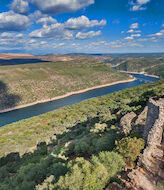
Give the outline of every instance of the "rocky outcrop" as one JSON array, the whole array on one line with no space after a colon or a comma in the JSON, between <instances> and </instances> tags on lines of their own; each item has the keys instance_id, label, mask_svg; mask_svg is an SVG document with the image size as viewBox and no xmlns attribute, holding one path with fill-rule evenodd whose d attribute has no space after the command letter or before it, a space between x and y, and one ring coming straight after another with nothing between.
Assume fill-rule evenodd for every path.
<instances>
[{"instance_id":1,"label":"rocky outcrop","mask_svg":"<svg viewBox=\"0 0 164 190\"><path fill-rule=\"evenodd\" d=\"M144 131L145 126L146 122L146 119L148 110L148 106L147 105L137 118L135 122L135 130L136 132L143 133Z\"/></svg>"},{"instance_id":2,"label":"rocky outcrop","mask_svg":"<svg viewBox=\"0 0 164 190\"><path fill-rule=\"evenodd\" d=\"M158 182L163 179L164 181L164 145L163 147L164 141L163 136L164 122L164 102L153 100L155 99L150 99L148 103L148 110L146 124L145 129L144 127L143 137L146 143L146 147L144 150L143 154L140 155L138 163L136 169L129 173L130 183L130 189L143 190L156 190Z\"/></svg>"},{"instance_id":3,"label":"rocky outcrop","mask_svg":"<svg viewBox=\"0 0 164 190\"><path fill-rule=\"evenodd\" d=\"M133 120L136 116L137 115L133 112L131 112L127 114L121 118L120 122L120 126L122 130L126 135L129 134L132 129L132 122Z\"/></svg>"}]
</instances>

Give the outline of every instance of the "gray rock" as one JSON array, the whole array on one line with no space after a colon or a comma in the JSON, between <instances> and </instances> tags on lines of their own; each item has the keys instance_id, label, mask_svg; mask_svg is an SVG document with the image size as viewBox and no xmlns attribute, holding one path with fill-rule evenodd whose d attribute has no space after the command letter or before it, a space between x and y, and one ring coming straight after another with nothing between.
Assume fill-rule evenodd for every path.
<instances>
[{"instance_id":1,"label":"gray rock","mask_svg":"<svg viewBox=\"0 0 164 190\"><path fill-rule=\"evenodd\" d=\"M126 135L129 134L132 129L132 122L133 120L136 116L137 115L133 112L131 112L127 114L121 118L120 122L120 126L122 130Z\"/></svg>"}]
</instances>

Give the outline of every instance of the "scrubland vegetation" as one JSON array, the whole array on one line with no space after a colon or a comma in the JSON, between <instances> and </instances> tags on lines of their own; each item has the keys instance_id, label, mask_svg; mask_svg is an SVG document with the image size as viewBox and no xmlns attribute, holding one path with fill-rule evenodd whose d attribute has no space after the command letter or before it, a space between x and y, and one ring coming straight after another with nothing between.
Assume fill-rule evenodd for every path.
<instances>
[{"instance_id":1,"label":"scrubland vegetation","mask_svg":"<svg viewBox=\"0 0 164 190\"><path fill-rule=\"evenodd\" d=\"M92 87L113 82L129 79L129 75L118 72L114 70L107 64L91 59L86 59L81 60L77 60L65 62L48 62L42 63L26 64L10 66L1 66L0 73L0 90L4 91L5 89L6 94L1 98L0 105L1 110L10 107L32 103L39 101L46 100L53 98L57 96L63 95L69 92L81 90ZM12 98L9 97L5 98L7 94L11 94ZM16 96L16 100L13 104L13 96Z\"/></svg>"},{"instance_id":2,"label":"scrubland vegetation","mask_svg":"<svg viewBox=\"0 0 164 190\"><path fill-rule=\"evenodd\" d=\"M164 94L164 81L162 80L157 82L143 85L139 87L128 89L108 95L92 99L70 106L65 107L49 113L25 120L0 128L0 153L1 157L0 162L0 190L30 190L34 189L41 190L82 190L102 190L115 180L122 185L116 175L125 168L134 166L138 156L144 147L144 141L141 137L142 125L136 127L135 121L141 113L145 107L149 97L156 96ZM133 111L137 115L132 121L131 126L128 126L128 133L124 133L120 125L120 118Z\"/></svg>"},{"instance_id":3,"label":"scrubland vegetation","mask_svg":"<svg viewBox=\"0 0 164 190\"><path fill-rule=\"evenodd\" d=\"M130 59L132 58L126 59L117 67L117 69L132 72L145 72L152 75L156 75L160 77L160 78L164 78L164 57L163 56L159 57L148 57L136 58Z\"/></svg>"}]
</instances>

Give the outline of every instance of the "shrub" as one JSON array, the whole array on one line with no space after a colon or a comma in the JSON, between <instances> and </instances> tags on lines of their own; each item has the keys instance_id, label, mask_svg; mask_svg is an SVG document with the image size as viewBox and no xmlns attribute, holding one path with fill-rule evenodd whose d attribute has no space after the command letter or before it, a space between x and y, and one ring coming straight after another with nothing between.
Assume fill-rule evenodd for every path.
<instances>
[{"instance_id":1,"label":"shrub","mask_svg":"<svg viewBox=\"0 0 164 190\"><path fill-rule=\"evenodd\" d=\"M70 172L67 173L64 177L60 177L60 178L57 184L55 184L54 188L63 190L67 189L72 190L82 190L80 189L87 190L93 190L91 189L98 190L103 189L105 186L105 182L108 181L108 173L106 169L101 164L101 169L100 166L94 169L94 165L90 162L82 158L77 158L74 162L70 162L69 164Z\"/></svg>"},{"instance_id":2,"label":"shrub","mask_svg":"<svg viewBox=\"0 0 164 190\"><path fill-rule=\"evenodd\" d=\"M95 143L95 149L97 153L101 151L112 151L115 145L115 140L119 138L118 134L114 131L111 130L109 133L102 137L98 139L97 140Z\"/></svg>"},{"instance_id":3,"label":"shrub","mask_svg":"<svg viewBox=\"0 0 164 190\"><path fill-rule=\"evenodd\" d=\"M109 109L109 108L102 110L100 114L99 112L99 117L101 122L106 122L111 120L114 119L114 118Z\"/></svg>"},{"instance_id":4,"label":"shrub","mask_svg":"<svg viewBox=\"0 0 164 190\"><path fill-rule=\"evenodd\" d=\"M54 176L52 174L51 176L44 180L44 181L41 185L37 185L36 188L36 190L52 190L53 189L52 185L53 186L52 184L54 180Z\"/></svg>"},{"instance_id":5,"label":"shrub","mask_svg":"<svg viewBox=\"0 0 164 190\"><path fill-rule=\"evenodd\" d=\"M125 160L127 165L131 166L133 163L137 158L141 151L144 147L144 140L142 138L138 139L136 137L130 138L132 137L127 137L120 140L121 141L116 141L116 150L122 155Z\"/></svg>"},{"instance_id":6,"label":"shrub","mask_svg":"<svg viewBox=\"0 0 164 190\"><path fill-rule=\"evenodd\" d=\"M164 188L164 180L160 180L157 184L157 190L163 190Z\"/></svg>"},{"instance_id":7,"label":"shrub","mask_svg":"<svg viewBox=\"0 0 164 190\"><path fill-rule=\"evenodd\" d=\"M117 153L113 152L109 152L105 151L107 152L100 152L98 156L93 156L92 158L92 162L96 165L100 165L102 164L107 170L111 178L112 177L116 175L116 173L117 173L121 171L125 165L125 163L123 157Z\"/></svg>"},{"instance_id":8,"label":"shrub","mask_svg":"<svg viewBox=\"0 0 164 190\"><path fill-rule=\"evenodd\" d=\"M92 161L88 161L83 158L78 158L73 162L71 161L68 165L70 169L70 170L64 177L60 177L59 181L54 185L54 189L67 190L65 189L74 190L82 190L80 189L87 190L99 190L103 189L107 186L110 181L110 178L116 175L117 172L120 172L125 165L125 163L122 157L122 156L117 153L111 152L102 152L97 156L93 156L91 160Z\"/></svg>"},{"instance_id":9,"label":"shrub","mask_svg":"<svg viewBox=\"0 0 164 190\"><path fill-rule=\"evenodd\" d=\"M107 124L106 123L100 124L101 123L96 123L92 129L91 128L90 132L97 133L101 133L105 132L106 128L107 128Z\"/></svg>"},{"instance_id":10,"label":"shrub","mask_svg":"<svg viewBox=\"0 0 164 190\"><path fill-rule=\"evenodd\" d=\"M80 155L87 154L89 149L89 144L86 144L88 143L82 140L81 140L75 144L74 151L76 155Z\"/></svg>"}]
</instances>

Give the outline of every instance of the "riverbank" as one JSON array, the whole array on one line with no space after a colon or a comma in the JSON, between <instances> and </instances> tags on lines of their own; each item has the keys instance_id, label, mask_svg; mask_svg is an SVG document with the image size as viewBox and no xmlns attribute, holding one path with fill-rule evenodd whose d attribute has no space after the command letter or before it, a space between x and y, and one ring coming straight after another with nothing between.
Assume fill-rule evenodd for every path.
<instances>
[{"instance_id":1,"label":"riverbank","mask_svg":"<svg viewBox=\"0 0 164 190\"><path fill-rule=\"evenodd\" d=\"M92 90L99 89L97 88L102 88L118 84L131 82L137 80L135 79L137 78L133 77L130 79L125 80L109 83L105 84L96 86L94 87L87 88L82 90L70 92L65 94L66 95L57 96L53 98L45 99L47 100L42 100L27 104L13 107L14 108L3 109L5 110L0 110L0 114L3 113L5 113L16 110L23 108L29 107L35 105L49 102L61 99L74 95L86 92Z\"/></svg>"},{"instance_id":2,"label":"riverbank","mask_svg":"<svg viewBox=\"0 0 164 190\"><path fill-rule=\"evenodd\" d=\"M132 72L120 70L117 70L120 72L130 74L142 74L146 76L152 77L160 79L160 77L155 75L151 75L145 72Z\"/></svg>"}]
</instances>

